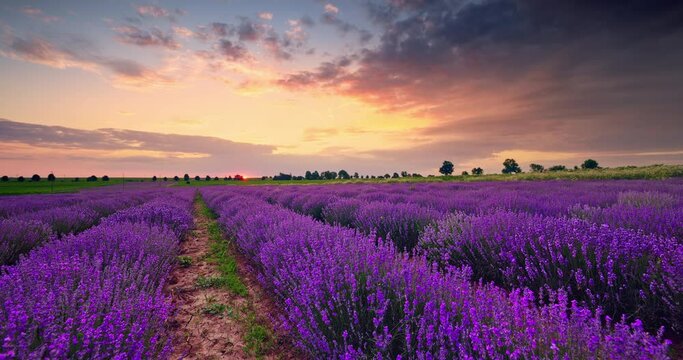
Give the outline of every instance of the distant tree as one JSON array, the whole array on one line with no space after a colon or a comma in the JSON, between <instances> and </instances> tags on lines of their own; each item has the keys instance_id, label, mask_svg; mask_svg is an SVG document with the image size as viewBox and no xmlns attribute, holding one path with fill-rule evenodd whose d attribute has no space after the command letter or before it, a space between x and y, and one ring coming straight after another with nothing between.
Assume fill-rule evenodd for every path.
<instances>
[{"instance_id":1,"label":"distant tree","mask_svg":"<svg viewBox=\"0 0 683 360\"><path fill-rule=\"evenodd\" d=\"M35 182L39 182L41 179L41 178L38 174L34 174L31 178L31 181Z\"/></svg>"},{"instance_id":2,"label":"distant tree","mask_svg":"<svg viewBox=\"0 0 683 360\"><path fill-rule=\"evenodd\" d=\"M399 174L396 172L394 172L392 176L392 178L399 178Z\"/></svg>"},{"instance_id":3,"label":"distant tree","mask_svg":"<svg viewBox=\"0 0 683 360\"><path fill-rule=\"evenodd\" d=\"M308 169L305 173L304 178L307 180L313 180L312 176L312 172L309 170Z\"/></svg>"},{"instance_id":4,"label":"distant tree","mask_svg":"<svg viewBox=\"0 0 683 360\"><path fill-rule=\"evenodd\" d=\"M198 176L195 176L194 180L196 181L200 181L201 180L200 176L196 175Z\"/></svg>"},{"instance_id":5,"label":"distant tree","mask_svg":"<svg viewBox=\"0 0 683 360\"><path fill-rule=\"evenodd\" d=\"M581 168L584 169L595 169L599 168L598 163L598 162L592 159L587 159L582 163Z\"/></svg>"},{"instance_id":6,"label":"distant tree","mask_svg":"<svg viewBox=\"0 0 683 360\"><path fill-rule=\"evenodd\" d=\"M76 177L72 180L75 182L79 182L80 180L80 178Z\"/></svg>"},{"instance_id":7,"label":"distant tree","mask_svg":"<svg viewBox=\"0 0 683 360\"><path fill-rule=\"evenodd\" d=\"M377 176L373 175L372 174L371 179L376 179L376 177Z\"/></svg>"},{"instance_id":8,"label":"distant tree","mask_svg":"<svg viewBox=\"0 0 683 360\"><path fill-rule=\"evenodd\" d=\"M573 170L579 170L579 168L576 164L573 168Z\"/></svg>"},{"instance_id":9,"label":"distant tree","mask_svg":"<svg viewBox=\"0 0 683 360\"><path fill-rule=\"evenodd\" d=\"M358 172L354 172L353 177L353 178L357 179L359 178L359 174Z\"/></svg>"},{"instance_id":10,"label":"distant tree","mask_svg":"<svg viewBox=\"0 0 683 360\"><path fill-rule=\"evenodd\" d=\"M503 167L502 173L506 174L517 173L521 173L522 171L518 163L513 159L506 159L503 163L504 169Z\"/></svg>"},{"instance_id":11,"label":"distant tree","mask_svg":"<svg viewBox=\"0 0 683 360\"><path fill-rule=\"evenodd\" d=\"M177 175L173 177L173 180L177 182L177 181L181 180L180 179Z\"/></svg>"},{"instance_id":12,"label":"distant tree","mask_svg":"<svg viewBox=\"0 0 683 360\"><path fill-rule=\"evenodd\" d=\"M291 174L279 173L278 175L274 176L273 175L273 180L281 181L284 180L292 180L292 176Z\"/></svg>"},{"instance_id":13,"label":"distant tree","mask_svg":"<svg viewBox=\"0 0 683 360\"><path fill-rule=\"evenodd\" d=\"M311 179L313 180L317 180L321 179L321 177L318 171L316 170L317 171L313 171Z\"/></svg>"},{"instance_id":14,"label":"distant tree","mask_svg":"<svg viewBox=\"0 0 683 360\"><path fill-rule=\"evenodd\" d=\"M466 171L462 171L461 175L463 176L467 176L470 174Z\"/></svg>"},{"instance_id":15,"label":"distant tree","mask_svg":"<svg viewBox=\"0 0 683 360\"><path fill-rule=\"evenodd\" d=\"M332 180L336 179L338 174L336 172L332 171L324 171L320 174L321 178L328 180Z\"/></svg>"},{"instance_id":16,"label":"distant tree","mask_svg":"<svg viewBox=\"0 0 683 360\"><path fill-rule=\"evenodd\" d=\"M544 166L539 164L532 163L531 165L530 163L530 169L532 172L539 173L544 171Z\"/></svg>"},{"instance_id":17,"label":"distant tree","mask_svg":"<svg viewBox=\"0 0 683 360\"><path fill-rule=\"evenodd\" d=\"M185 181L189 181L190 180L190 176L188 174L184 174L183 180Z\"/></svg>"},{"instance_id":18,"label":"distant tree","mask_svg":"<svg viewBox=\"0 0 683 360\"><path fill-rule=\"evenodd\" d=\"M553 172L561 171L565 171L566 170L566 166L562 165L555 165L548 168L548 171Z\"/></svg>"},{"instance_id":19,"label":"distant tree","mask_svg":"<svg viewBox=\"0 0 683 360\"><path fill-rule=\"evenodd\" d=\"M2 177L0 181L4 182L8 182L9 181L9 177L6 175L2 176Z\"/></svg>"},{"instance_id":20,"label":"distant tree","mask_svg":"<svg viewBox=\"0 0 683 360\"><path fill-rule=\"evenodd\" d=\"M94 175L92 175L86 179L86 181L91 182L95 182L97 181L97 177Z\"/></svg>"},{"instance_id":21,"label":"distant tree","mask_svg":"<svg viewBox=\"0 0 683 360\"><path fill-rule=\"evenodd\" d=\"M48 176L47 180L50 181L55 181L56 179L55 175L52 173L51 172Z\"/></svg>"},{"instance_id":22,"label":"distant tree","mask_svg":"<svg viewBox=\"0 0 683 360\"><path fill-rule=\"evenodd\" d=\"M387 175L386 173L383 177L386 179L388 179L392 176L391 175L387 173Z\"/></svg>"},{"instance_id":23,"label":"distant tree","mask_svg":"<svg viewBox=\"0 0 683 360\"><path fill-rule=\"evenodd\" d=\"M423 176L423 175L418 173L414 173L410 176L418 178L422 178Z\"/></svg>"},{"instance_id":24,"label":"distant tree","mask_svg":"<svg viewBox=\"0 0 683 360\"><path fill-rule=\"evenodd\" d=\"M109 175L105 175L102 177L102 181L108 181L111 179L107 176ZM97 178L93 176L94 177L94 181L98 180L97 179Z\"/></svg>"},{"instance_id":25,"label":"distant tree","mask_svg":"<svg viewBox=\"0 0 683 360\"><path fill-rule=\"evenodd\" d=\"M454 166L452 162L447 160L445 161L444 161L442 165L439 169L439 172L445 176L448 176L452 174L454 170Z\"/></svg>"},{"instance_id":26,"label":"distant tree","mask_svg":"<svg viewBox=\"0 0 683 360\"><path fill-rule=\"evenodd\" d=\"M168 177L164 176L163 179L164 182L167 182L168 181Z\"/></svg>"},{"instance_id":27,"label":"distant tree","mask_svg":"<svg viewBox=\"0 0 683 360\"><path fill-rule=\"evenodd\" d=\"M25 180L26 179L22 176L19 176L17 179L18 182L24 182Z\"/></svg>"},{"instance_id":28,"label":"distant tree","mask_svg":"<svg viewBox=\"0 0 683 360\"><path fill-rule=\"evenodd\" d=\"M157 180L157 176L153 176L152 179L153 182L156 182Z\"/></svg>"},{"instance_id":29,"label":"distant tree","mask_svg":"<svg viewBox=\"0 0 683 360\"><path fill-rule=\"evenodd\" d=\"M219 177L215 176L213 180L216 181L220 180L219 179Z\"/></svg>"},{"instance_id":30,"label":"distant tree","mask_svg":"<svg viewBox=\"0 0 683 360\"><path fill-rule=\"evenodd\" d=\"M206 181L210 181L213 179L208 175L206 175L205 178Z\"/></svg>"},{"instance_id":31,"label":"distant tree","mask_svg":"<svg viewBox=\"0 0 683 360\"><path fill-rule=\"evenodd\" d=\"M232 176L228 176L228 180L233 180Z\"/></svg>"},{"instance_id":32,"label":"distant tree","mask_svg":"<svg viewBox=\"0 0 683 360\"><path fill-rule=\"evenodd\" d=\"M411 175L406 171L402 171L401 173L401 177L408 177Z\"/></svg>"},{"instance_id":33,"label":"distant tree","mask_svg":"<svg viewBox=\"0 0 683 360\"><path fill-rule=\"evenodd\" d=\"M229 180L228 179L228 177L226 176L222 179L225 181Z\"/></svg>"},{"instance_id":34,"label":"distant tree","mask_svg":"<svg viewBox=\"0 0 683 360\"><path fill-rule=\"evenodd\" d=\"M239 181L243 181L244 179L244 177L242 175L238 174L237 173L234 177L234 180Z\"/></svg>"},{"instance_id":35,"label":"distant tree","mask_svg":"<svg viewBox=\"0 0 683 360\"><path fill-rule=\"evenodd\" d=\"M347 180L351 178L351 177L347 171L342 169L342 170L339 171L338 175L340 179Z\"/></svg>"},{"instance_id":36,"label":"distant tree","mask_svg":"<svg viewBox=\"0 0 683 360\"><path fill-rule=\"evenodd\" d=\"M482 168L480 167L476 167L471 170L471 171L473 175L478 175L476 176L483 175L484 172Z\"/></svg>"}]
</instances>

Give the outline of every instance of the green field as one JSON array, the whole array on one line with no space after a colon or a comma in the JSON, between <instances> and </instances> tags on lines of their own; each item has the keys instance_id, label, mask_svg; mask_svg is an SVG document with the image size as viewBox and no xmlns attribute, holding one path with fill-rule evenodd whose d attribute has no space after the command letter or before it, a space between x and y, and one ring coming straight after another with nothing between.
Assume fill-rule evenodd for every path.
<instances>
[{"instance_id":1,"label":"green field","mask_svg":"<svg viewBox=\"0 0 683 360\"><path fill-rule=\"evenodd\" d=\"M470 175L390 178L335 180L282 180L278 181L270 179L253 178L242 181L226 180L213 180L207 181L203 178L199 181L192 179L188 182L182 180L177 182L158 180L158 185L191 186L203 186L226 185L244 186L249 185L293 185L316 184L365 183L434 182L454 181L458 182L483 181L518 181L551 180L632 179L662 179L674 177L683 177L683 165L653 165L641 167L624 167L587 170L573 170L537 173L503 174ZM44 179L37 182L29 181L19 182L13 178L6 182L0 182L0 195L55 193L75 192L87 188L118 185L123 186L124 178L112 178L108 181L98 180L94 182L87 182L83 178L76 182L71 178L61 179L51 182ZM151 178L126 178L124 184L146 182L152 182Z\"/></svg>"},{"instance_id":2,"label":"green field","mask_svg":"<svg viewBox=\"0 0 683 360\"><path fill-rule=\"evenodd\" d=\"M522 181L545 180L578 180L621 179L664 179L674 177L683 177L683 165L652 165L640 167L623 167L586 170L571 170L552 172L511 174L487 174L478 176L470 175L419 177L381 178L374 179L324 180L281 180L277 181L271 179L251 178L244 181L224 180L213 180L207 181L203 178L199 181L192 179L188 182L182 181L178 182L178 186L196 186L229 185L243 186L248 185L287 185L320 184L361 183L388 183L411 182L435 182L454 181L459 182L482 181Z\"/></svg>"},{"instance_id":3,"label":"green field","mask_svg":"<svg viewBox=\"0 0 683 360\"><path fill-rule=\"evenodd\" d=\"M83 189L96 187L117 185L122 186L124 179L120 178L112 178L108 181L103 181L99 179L93 182L87 182L83 177L78 181L73 181L73 178L59 179L53 182L42 179L36 183L28 179L23 182L19 182L13 178L6 182L0 182L0 195L38 194L61 193L75 192ZM139 182L144 179L129 178L125 178L126 183ZM151 181L149 179L145 181Z\"/></svg>"}]
</instances>

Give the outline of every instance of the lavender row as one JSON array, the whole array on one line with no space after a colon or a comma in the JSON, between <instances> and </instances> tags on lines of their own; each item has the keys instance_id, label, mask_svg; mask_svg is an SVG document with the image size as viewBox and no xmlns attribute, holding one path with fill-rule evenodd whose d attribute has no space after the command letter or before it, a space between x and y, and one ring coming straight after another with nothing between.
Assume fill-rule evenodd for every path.
<instances>
[{"instance_id":1,"label":"lavender row","mask_svg":"<svg viewBox=\"0 0 683 360\"><path fill-rule=\"evenodd\" d=\"M285 325L296 337L298 346L317 358L565 358L667 358L667 343L646 333L638 320L628 325L625 321L603 325L603 316L581 307L562 291L555 292L544 306L537 306L533 292L526 290L505 291L493 285L470 284L471 270L451 268L444 272L434 271L425 258L418 256L409 258L390 245L343 227L331 226L256 199L252 196L239 196L239 190L202 189L207 202L220 214L219 221L234 238L241 251L251 259L265 284L274 292L284 310Z\"/></svg>"},{"instance_id":2,"label":"lavender row","mask_svg":"<svg viewBox=\"0 0 683 360\"><path fill-rule=\"evenodd\" d=\"M187 195L182 193L180 197L170 197L152 207L142 206L125 210L127 214L123 222L107 221L78 235L70 235L50 243L32 252L15 266L5 268L5 273L0 276L0 338L4 339L0 346L0 358L166 358L170 351L170 340L166 332L165 324L170 315L171 305L163 291L164 284L172 267L177 252L179 237L191 224ZM161 214L173 214L169 218Z\"/></svg>"},{"instance_id":3,"label":"lavender row","mask_svg":"<svg viewBox=\"0 0 683 360\"><path fill-rule=\"evenodd\" d=\"M428 254L428 259L439 264L441 268L467 266L472 267L475 278L493 282L508 289L519 287L529 288L540 296L546 290L565 290L570 298L591 309L601 308L614 319L624 316L644 321L648 329L655 330L663 325L675 332L683 331L683 257L683 243L672 237L656 236L651 233L680 233L683 228L677 224L683 217L683 209L670 209L677 203L673 195L655 192L622 192L617 195L616 204L609 208L575 208L576 213L592 211L604 217L597 222L595 216L581 216L585 221L574 218L533 215L526 211L496 210L476 214L457 213L451 216L427 207L376 200L370 202L353 197L339 198L326 193L298 193L280 197L284 204L296 211L333 224L351 227L384 239L390 239L399 249L411 251L416 245L425 227L428 231L422 237L420 249ZM607 221L610 216L622 216L621 221ZM267 197L274 203L275 197L270 193ZM640 228L641 233L627 228ZM655 226L669 226L663 230Z\"/></svg>"},{"instance_id":4,"label":"lavender row","mask_svg":"<svg viewBox=\"0 0 683 360\"><path fill-rule=\"evenodd\" d=\"M96 192L90 192L89 198L70 205L28 212L5 219L0 219L0 265L10 265L17 261L19 256L46 242L70 233L78 233L95 225L103 218L116 212L139 204L165 193L158 191L138 191L119 194L105 193L99 196ZM30 195L26 197L28 203L32 203Z\"/></svg>"},{"instance_id":5,"label":"lavender row","mask_svg":"<svg viewBox=\"0 0 683 360\"><path fill-rule=\"evenodd\" d=\"M323 209L339 199L352 199L364 202L387 202L395 204L410 204L442 213L464 212L470 214L488 213L500 209L559 217L579 217L597 224L608 224L614 227L623 227L663 236L683 239L683 182L677 179L662 181L596 181L578 182L562 181L542 182L408 185L404 184L376 185L302 186L281 188L267 187L246 190L252 194L322 220L324 216Z\"/></svg>"},{"instance_id":6,"label":"lavender row","mask_svg":"<svg viewBox=\"0 0 683 360\"><path fill-rule=\"evenodd\" d=\"M520 287L529 288L539 295L548 290L564 289L569 297L592 309L601 308L614 319L624 315L631 319L640 319L652 330L664 325L678 333L683 329L683 244L675 239L643 234L629 229L612 228L606 225L598 225L578 219L559 218L506 211L499 211L491 214L474 215L456 214L440 221L436 225L427 227L421 237L419 247L429 260L438 264L442 268L467 266L473 270L474 278L493 282L508 289Z\"/></svg>"}]
</instances>

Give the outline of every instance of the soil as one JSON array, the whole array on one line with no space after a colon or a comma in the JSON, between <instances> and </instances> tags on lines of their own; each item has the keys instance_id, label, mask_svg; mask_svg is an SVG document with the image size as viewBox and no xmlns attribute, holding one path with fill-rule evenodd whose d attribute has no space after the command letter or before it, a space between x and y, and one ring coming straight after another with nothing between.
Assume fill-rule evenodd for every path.
<instances>
[{"instance_id":1,"label":"soil","mask_svg":"<svg viewBox=\"0 0 683 360\"><path fill-rule=\"evenodd\" d=\"M206 259L210 251L210 239L208 235L207 226L210 220L206 217L201 215L201 211L195 211L195 229L180 246L180 255L189 257L193 260L189 267L178 266L174 271L166 291L171 295L175 311L174 318L171 324L174 349L171 359L250 359L255 357L244 350L247 327L246 314L255 312L259 323L265 325L272 330L278 326L274 320L278 318L278 308L259 285L246 260L233 249L231 251L238 261L238 270L241 278L250 293L245 297L234 294L229 289L221 287L201 288L195 285L199 276L210 277L220 275L216 265ZM294 349L286 335L277 334L276 338L269 351L261 358L270 359L301 359L306 357ZM204 311L211 303L224 304L226 309L222 315L208 314Z\"/></svg>"}]
</instances>

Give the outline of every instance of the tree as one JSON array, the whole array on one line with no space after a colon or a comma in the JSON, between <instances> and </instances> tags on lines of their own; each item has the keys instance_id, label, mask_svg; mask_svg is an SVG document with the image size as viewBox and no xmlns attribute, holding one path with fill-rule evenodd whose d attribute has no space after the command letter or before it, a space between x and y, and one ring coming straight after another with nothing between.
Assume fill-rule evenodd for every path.
<instances>
[{"instance_id":1,"label":"tree","mask_svg":"<svg viewBox=\"0 0 683 360\"><path fill-rule=\"evenodd\" d=\"M9 181L9 177L6 175L4 176L2 176L1 181L3 182L7 182Z\"/></svg>"},{"instance_id":2,"label":"tree","mask_svg":"<svg viewBox=\"0 0 683 360\"><path fill-rule=\"evenodd\" d=\"M359 177L359 176L358 172L354 172L353 178L358 179Z\"/></svg>"},{"instance_id":3,"label":"tree","mask_svg":"<svg viewBox=\"0 0 683 360\"><path fill-rule=\"evenodd\" d=\"M463 176L467 176L470 174L466 171L462 171L461 174Z\"/></svg>"},{"instance_id":4,"label":"tree","mask_svg":"<svg viewBox=\"0 0 683 360\"><path fill-rule=\"evenodd\" d=\"M396 172L394 172L392 176L392 178L399 178L399 174Z\"/></svg>"},{"instance_id":5,"label":"tree","mask_svg":"<svg viewBox=\"0 0 683 360\"><path fill-rule=\"evenodd\" d=\"M554 165L549 168L548 171L555 172L560 171L564 171L566 170L566 166L562 165Z\"/></svg>"},{"instance_id":6,"label":"tree","mask_svg":"<svg viewBox=\"0 0 683 360\"><path fill-rule=\"evenodd\" d=\"M75 182L79 182L80 180L80 178L76 177L72 180Z\"/></svg>"},{"instance_id":7,"label":"tree","mask_svg":"<svg viewBox=\"0 0 683 360\"><path fill-rule=\"evenodd\" d=\"M218 181L219 179L219 177L215 176L214 179L214 181Z\"/></svg>"},{"instance_id":8,"label":"tree","mask_svg":"<svg viewBox=\"0 0 683 360\"><path fill-rule=\"evenodd\" d=\"M483 175L484 172L482 168L480 167L476 167L471 170L471 171L473 175L478 175L476 176Z\"/></svg>"},{"instance_id":9,"label":"tree","mask_svg":"<svg viewBox=\"0 0 683 360\"><path fill-rule=\"evenodd\" d=\"M153 176L152 179L153 182L156 182L157 180L157 176Z\"/></svg>"},{"instance_id":10,"label":"tree","mask_svg":"<svg viewBox=\"0 0 683 360\"><path fill-rule=\"evenodd\" d=\"M448 176L452 174L454 170L454 166L452 162L447 160L445 161L444 161L442 165L439 169L439 172L445 176Z\"/></svg>"},{"instance_id":11,"label":"tree","mask_svg":"<svg viewBox=\"0 0 683 360\"><path fill-rule=\"evenodd\" d=\"M222 179L225 181L229 180L228 179L228 177L226 176Z\"/></svg>"},{"instance_id":12,"label":"tree","mask_svg":"<svg viewBox=\"0 0 683 360\"><path fill-rule=\"evenodd\" d=\"M166 182L168 181L168 177L164 176L166 177L163 177L163 181Z\"/></svg>"},{"instance_id":13,"label":"tree","mask_svg":"<svg viewBox=\"0 0 683 360\"><path fill-rule=\"evenodd\" d=\"M179 178L177 175L173 177L173 180L177 182L178 180L179 182Z\"/></svg>"},{"instance_id":14,"label":"tree","mask_svg":"<svg viewBox=\"0 0 683 360\"><path fill-rule=\"evenodd\" d=\"M539 173L544 171L544 166L539 164L532 163L531 165L530 163L530 168L532 172Z\"/></svg>"},{"instance_id":15,"label":"tree","mask_svg":"<svg viewBox=\"0 0 683 360\"><path fill-rule=\"evenodd\" d=\"M279 175L277 175L273 176L273 180L279 181L282 180L292 180L292 176L291 174L279 173Z\"/></svg>"},{"instance_id":16,"label":"tree","mask_svg":"<svg viewBox=\"0 0 683 360\"><path fill-rule=\"evenodd\" d=\"M401 173L401 177L408 177L411 175L406 171L402 171Z\"/></svg>"},{"instance_id":17,"label":"tree","mask_svg":"<svg viewBox=\"0 0 683 360\"><path fill-rule=\"evenodd\" d=\"M339 171L338 175L340 179L347 180L351 178L351 177L347 171L342 169L342 170Z\"/></svg>"},{"instance_id":18,"label":"tree","mask_svg":"<svg viewBox=\"0 0 683 360\"><path fill-rule=\"evenodd\" d=\"M313 171L312 176L312 180L317 180L321 179L321 177L318 171L316 170L317 171Z\"/></svg>"},{"instance_id":19,"label":"tree","mask_svg":"<svg viewBox=\"0 0 683 360\"><path fill-rule=\"evenodd\" d=\"M97 177L94 175L92 175L85 180L88 182L95 182L97 181Z\"/></svg>"},{"instance_id":20,"label":"tree","mask_svg":"<svg viewBox=\"0 0 683 360\"><path fill-rule=\"evenodd\" d=\"M102 177L102 181L108 181L111 179L107 176L109 175L105 175ZM96 176L95 178L95 182L97 180Z\"/></svg>"},{"instance_id":21,"label":"tree","mask_svg":"<svg viewBox=\"0 0 683 360\"><path fill-rule=\"evenodd\" d=\"M55 181L56 179L55 175L52 173L51 172L48 176L47 180L50 181Z\"/></svg>"},{"instance_id":22,"label":"tree","mask_svg":"<svg viewBox=\"0 0 683 360\"><path fill-rule=\"evenodd\" d=\"M186 181L189 181L190 179L189 175L188 174L184 174L183 178L185 182Z\"/></svg>"},{"instance_id":23,"label":"tree","mask_svg":"<svg viewBox=\"0 0 683 360\"><path fill-rule=\"evenodd\" d=\"M198 176L195 176L194 180L196 181L200 181L201 180L200 176L196 175Z\"/></svg>"},{"instance_id":24,"label":"tree","mask_svg":"<svg viewBox=\"0 0 683 360\"><path fill-rule=\"evenodd\" d=\"M211 181L212 178L208 175L206 175L205 178L206 181Z\"/></svg>"},{"instance_id":25,"label":"tree","mask_svg":"<svg viewBox=\"0 0 683 360\"><path fill-rule=\"evenodd\" d=\"M307 170L305 173L304 179L305 178L307 180L313 180L312 174L310 170Z\"/></svg>"},{"instance_id":26,"label":"tree","mask_svg":"<svg viewBox=\"0 0 683 360\"><path fill-rule=\"evenodd\" d=\"M242 175L238 174L237 173L234 177L234 180L239 181L243 181L244 179L244 177Z\"/></svg>"},{"instance_id":27,"label":"tree","mask_svg":"<svg viewBox=\"0 0 683 360\"><path fill-rule=\"evenodd\" d=\"M391 175L387 173L383 176L385 179L389 179L391 176Z\"/></svg>"},{"instance_id":28,"label":"tree","mask_svg":"<svg viewBox=\"0 0 683 360\"><path fill-rule=\"evenodd\" d=\"M598 162L592 159L587 159L582 163L581 168L584 169L595 169L599 168L598 163Z\"/></svg>"},{"instance_id":29,"label":"tree","mask_svg":"<svg viewBox=\"0 0 683 360\"><path fill-rule=\"evenodd\" d=\"M25 180L26 179L22 176L19 176L17 179L18 182L24 182Z\"/></svg>"},{"instance_id":30,"label":"tree","mask_svg":"<svg viewBox=\"0 0 683 360\"><path fill-rule=\"evenodd\" d=\"M38 174L34 174L31 178L31 181L36 182L40 181L41 179L41 178Z\"/></svg>"},{"instance_id":31,"label":"tree","mask_svg":"<svg viewBox=\"0 0 683 360\"><path fill-rule=\"evenodd\" d=\"M503 163L504 168L502 169L502 173L506 174L517 173L521 173L522 171L518 163L513 159L506 159Z\"/></svg>"}]
</instances>

